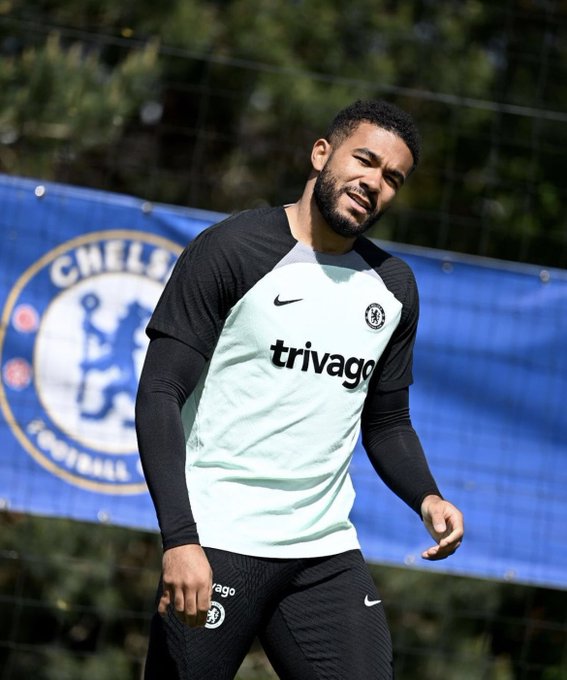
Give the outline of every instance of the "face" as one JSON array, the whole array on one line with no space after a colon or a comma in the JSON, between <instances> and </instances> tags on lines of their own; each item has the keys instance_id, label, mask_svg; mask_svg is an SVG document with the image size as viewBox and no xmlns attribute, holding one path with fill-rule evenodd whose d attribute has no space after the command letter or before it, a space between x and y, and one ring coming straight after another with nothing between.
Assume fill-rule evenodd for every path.
<instances>
[{"instance_id":1,"label":"face","mask_svg":"<svg viewBox=\"0 0 567 680\"><path fill-rule=\"evenodd\" d=\"M413 165L413 157L405 142L397 135L369 123L361 123L350 136L334 149L326 140L318 140L314 146L312 160L314 168L319 172L314 188L314 199L323 219L336 233L346 237L355 237L363 233L376 223L405 181Z\"/></svg>"}]
</instances>

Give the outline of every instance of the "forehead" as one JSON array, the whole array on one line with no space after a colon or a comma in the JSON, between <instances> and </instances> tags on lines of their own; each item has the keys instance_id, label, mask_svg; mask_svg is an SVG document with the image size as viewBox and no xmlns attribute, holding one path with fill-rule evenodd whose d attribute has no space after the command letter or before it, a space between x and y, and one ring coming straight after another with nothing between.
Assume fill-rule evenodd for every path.
<instances>
[{"instance_id":1,"label":"forehead","mask_svg":"<svg viewBox=\"0 0 567 680\"><path fill-rule=\"evenodd\" d=\"M357 149L367 149L376 155L402 166L408 171L413 165L413 157L409 148L403 140L396 133L366 122L362 122L356 127L354 131L341 142L336 150L338 151L342 147L344 151L351 152Z\"/></svg>"}]
</instances>

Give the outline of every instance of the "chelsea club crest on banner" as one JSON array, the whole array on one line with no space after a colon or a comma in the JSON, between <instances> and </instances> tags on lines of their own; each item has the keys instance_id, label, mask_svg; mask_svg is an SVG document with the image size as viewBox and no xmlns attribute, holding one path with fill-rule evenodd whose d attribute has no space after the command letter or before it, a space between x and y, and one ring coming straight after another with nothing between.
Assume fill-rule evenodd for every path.
<instances>
[{"instance_id":1,"label":"chelsea club crest on banner","mask_svg":"<svg viewBox=\"0 0 567 680\"><path fill-rule=\"evenodd\" d=\"M80 487L104 493L135 494L146 490L137 452L134 422L134 399L147 344L144 330L181 248L167 239L145 232L122 230L94 232L70 240L45 254L23 273L12 288L3 311L0 332L0 352L3 377L0 398L7 422L25 450L41 465L54 475Z\"/></svg>"}]
</instances>

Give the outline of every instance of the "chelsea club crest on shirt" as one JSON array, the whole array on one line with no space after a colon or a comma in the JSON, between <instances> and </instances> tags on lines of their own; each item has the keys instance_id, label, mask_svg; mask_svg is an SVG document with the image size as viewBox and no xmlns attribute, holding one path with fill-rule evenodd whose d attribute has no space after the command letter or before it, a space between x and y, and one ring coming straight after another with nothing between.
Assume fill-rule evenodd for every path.
<instances>
[{"instance_id":1,"label":"chelsea club crest on shirt","mask_svg":"<svg viewBox=\"0 0 567 680\"><path fill-rule=\"evenodd\" d=\"M144 329L181 249L177 244L153 234L128 230L95 232L70 240L45 254L22 274L8 295L0 327L0 358L2 374L0 399L6 420L25 451L46 470L74 485L102 493L121 494L143 493L146 489L137 452L134 422L135 393L147 345Z\"/></svg>"}]
</instances>

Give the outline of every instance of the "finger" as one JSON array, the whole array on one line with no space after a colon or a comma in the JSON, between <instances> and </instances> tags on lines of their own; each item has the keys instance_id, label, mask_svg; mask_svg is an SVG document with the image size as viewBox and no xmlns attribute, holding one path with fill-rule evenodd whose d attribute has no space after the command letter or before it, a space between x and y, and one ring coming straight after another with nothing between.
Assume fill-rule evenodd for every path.
<instances>
[{"instance_id":1,"label":"finger","mask_svg":"<svg viewBox=\"0 0 567 680\"><path fill-rule=\"evenodd\" d=\"M189 596L186 597L186 607L187 625L193 627L197 627L205 625L208 612L211 606L211 585L203 586L195 592L190 593L191 599L189 603Z\"/></svg>"},{"instance_id":2,"label":"finger","mask_svg":"<svg viewBox=\"0 0 567 680\"><path fill-rule=\"evenodd\" d=\"M447 556L443 554L439 551L438 547L434 547L429 549L422 554L422 558L429 561L434 561L442 559Z\"/></svg>"},{"instance_id":3,"label":"finger","mask_svg":"<svg viewBox=\"0 0 567 680\"><path fill-rule=\"evenodd\" d=\"M212 585L211 587L206 588L200 593L199 602L199 606L201 613L203 625L207 622L207 615L211 606L212 602Z\"/></svg>"},{"instance_id":4,"label":"finger","mask_svg":"<svg viewBox=\"0 0 567 680\"><path fill-rule=\"evenodd\" d=\"M169 590L164 588L158 606L158 612L162 617L166 615L168 606L169 606L171 599Z\"/></svg>"},{"instance_id":5,"label":"finger","mask_svg":"<svg viewBox=\"0 0 567 680\"><path fill-rule=\"evenodd\" d=\"M440 545L437 551L437 555L439 558L448 556L454 553L461 545L461 541L457 541L446 545Z\"/></svg>"},{"instance_id":6,"label":"finger","mask_svg":"<svg viewBox=\"0 0 567 680\"><path fill-rule=\"evenodd\" d=\"M439 542L439 546L443 548L444 547L449 546L453 544L460 543L463 535L463 532L459 530L453 530L450 534L442 538Z\"/></svg>"},{"instance_id":7,"label":"finger","mask_svg":"<svg viewBox=\"0 0 567 680\"><path fill-rule=\"evenodd\" d=\"M183 619L184 623L190 627L193 627L197 625L197 596L195 592L188 588L185 591L185 596L184 601L185 605L183 613Z\"/></svg>"},{"instance_id":8,"label":"finger","mask_svg":"<svg viewBox=\"0 0 567 680\"><path fill-rule=\"evenodd\" d=\"M209 597L205 596L204 598L199 599L198 607L196 617L196 625L201 626L205 624L207 619L208 612L211 606L211 602Z\"/></svg>"},{"instance_id":9,"label":"finger","mask_svg":"<svg viewBox=\"0 0 567 680\"><path fill-rule=\"evenodd\" d=\"M449 517L447 521L447 529L446 534L443 538L453 540L462 538L464 534L464 524L463 520L462 515L454 515L456 516Z\"/></svg>"},{"instance_id":10,"label":"finger","mask_svg":"<svg viewBox=\"0 0 567 680\"><path fill-rule=\"evenodd\" d=\"M440 552L442 556L447 556L456 550L461 544L464 531L462 527L459 527L454 529L448 534L438 540L438 545L432 546L421 554L428 557L438 556Z\"/></svg>"},{"instance_id":11,"label":"finger","mask_svg":"<svg viewBox=\"0 0 567 680\"><path fill-rule=\"evenodd\" d=\"M445 558L451 555L458 549L461 544L461 541L457 541L456 543L446 546L442 546L440 545L431 547L422 553L422 558L429 560L440 560Z\"/></svg>"},{"instance_id":12,"label":"finger","mask_svg":"<svg viewBox=\"0 0 567 680\"><path fill-rule=\"evenodd\" d=\"M187 595L181 587L177 587L173 592L173 601L172 599L173 612L177 619L184 623L186 622L186 611L188 607L188 601L189 599Z\"/></svg>"},{"instance_id":13,"label":"finger","mask_svg":"<svg viewBox=\"0 0 567 680\"><path fill-rule=\"evenodd\" d=\"M442 510L434 510L431 514L431 522L434 529L438 534L442 534L447 531L447 526Z\"/></svg>"},{"instance_id":14,"label":"finger","mask_svg":"<svg viewBox=\"0 0 567 680\"><path fill-rule=\"evenodd\" d=\"M438 546L433 546L422 552L421 556L425 559L431 559L435 556L438 551Z\"/></svg>"}]
</instances>

